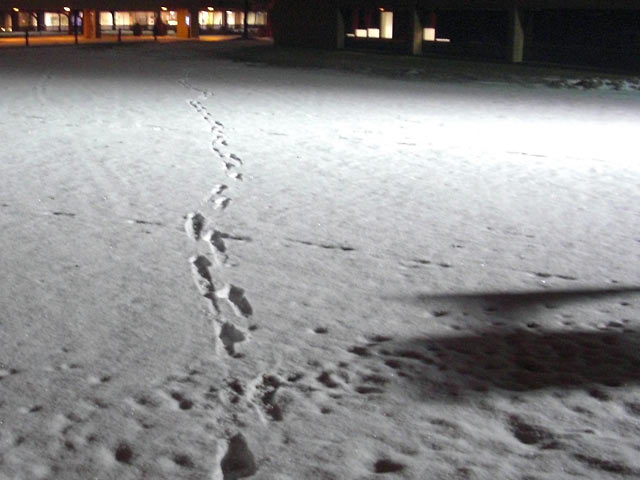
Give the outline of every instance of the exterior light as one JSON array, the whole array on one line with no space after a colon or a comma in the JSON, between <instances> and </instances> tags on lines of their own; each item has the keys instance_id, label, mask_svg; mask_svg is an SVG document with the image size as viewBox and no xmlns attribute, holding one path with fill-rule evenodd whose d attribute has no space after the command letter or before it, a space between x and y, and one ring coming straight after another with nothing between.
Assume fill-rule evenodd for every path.
<instances>
[{"instance_id":1,"label":"exterior light","mask_svg":"<svg viewBox=\"0 0 640 480\"><path fill-rule=\"evenodd\" d=\"M70 12L71 8L70 10L70 7L65 6L64 8L63 6L63 10L66 12Z\"/></svg>"},{"instance_id":2,"label":"exterior light","mask_svg":"<svg viewBox=\"0 0 640 480\"><path fill-rule=\"evenodd\" d=\"M19 8L15 7L13 7L13 11L15 12L19 12Z\"/></svg>"},{"instance_id":3,"label":"exterior light","mask_svg":"<svg viewBox=\"0 0 640 480\"><path fill-rule=\"evenodd\" d=\"M211 12L212 11L215 9L212 7L207 7L207 10Z\"/></svg>"},{"instance_id":4,"label":"exterior light","mask_svg":"<svg viewBox=\"0 0 640 480\"><path fill-rule=\"evenodd\" d=\"M384 12L386 10L384 8L380 7L379 10L380 12Z\"/></svg>"},{"instance_id":5,"label":"exterior light","mask_svg":"<svg viewBox=\"0 0 640 480\"><path fill-rule=\"evenodd\" d=\"M166 11L169 9L165 6L162 6L161 9L162 11Z\"/></svg>"}]
</instances>

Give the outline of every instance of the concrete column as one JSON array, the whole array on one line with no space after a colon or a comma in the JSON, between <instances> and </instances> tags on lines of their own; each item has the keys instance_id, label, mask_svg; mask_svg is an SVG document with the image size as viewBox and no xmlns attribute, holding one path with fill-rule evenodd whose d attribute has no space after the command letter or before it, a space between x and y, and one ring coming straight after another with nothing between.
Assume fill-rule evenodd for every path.
<instances>
[{"instance_id":1,"label":"concrete column","mask_svg":"<svg viewBox=\"0 0 640 480\"><path fill-rule=\"evenodd\" d=\"M8 13L6 13L2 15L4 15L4 19L3 26L5 29L6 30L10 30L12 26L12 22L11 15Z\"/></svg>"},{"instance_id":2,"label":"concrete column","mask_svg":"<svg viewBox=\"0 0 640 480\"><path fill-rule=\"evenodd\" d=\"M248 24L249 4L249 0L244 0L244 6L243 27L243 38L247 40L249 36L248 31Z\"/></svg>"},{"instance_id":3,"label":"concrete column","mask_svg":"<svg viewBox=\"0 0 640 480\"><path fill-rule=\"evenodd\" d=\"M187 9L176 9L177 17L176 37L180 38L189 38L189 28L187 25L187 17L189 14Z\"/></svg>"},{"instance_id":4,"label":"concrete column","mask_svg":"<svg viewBox=\"0 0 640 480\"><path fill-rule=\"evenodd\" d=\"M523 61L524 35L521 18L521 11L515 4L510 8L509 15L509 27L507 60L513 63L519 63Z\"/></svg>"},{"instance_id":5,"label":"concrete column","mask_svg":"<svg viewBox=\"0 0 640 480\"><path fill-rule=\"evenodd\" d=\"M19 13L14 11L12 11L11 15L10 13L11 19L11 23L12 31L19 31L20 29L19 17Z\"/></svg>"},{"instance_id":6,"label":"concrete column","mask_svg":"<svg viewBox=\"0 0 640 480\"><path fill-rule=\"evenodd\" d=\"M94 10L95 12L95 37L97 38L101 38L101 27L100 10Z\"/></svg>"},{"instance_id":7,"label":"concrete column","mask_svg":"<svg viewBox=\"0 0 640 480\"><path fill-rule=\"evenodd\" d=\"M195 39L199 38L200 33L199 20L199 9L193 9L189 12L190 14L189 37Z\"/></svg>"},{"instance_id":8,"label":"concrete column","mask_svg":"<svg viewBox=\"0 0 640 480\"><path fill-rule=\"evenodd\" d=\"M267 15L266 25L265 34L268 37L273 37L272 18L272 13L273 9L272 8L268 10Z\"/></svg>"},{"instance_id":9,"label":"concrete column","mask_svg":"<svg viewBox=\"0 0 640 480\"><path fill-rule=\"evenodd\" d=\"M410 34L412 38L411 47L411 55L422 55L423 31L422 24L416 9L412 9L409 11L410 19L410 25L411 27Z\"/></svg>"},{"instance_id":10,"label":"concrete column","mask_svg":"<svg viewBox=\"0 0 640 480\"><path fill-rule=\"evenodd\" d=\"M83 36L88 39L93 39L97 38L97 14L96 10L92 9L83 10L82 24L83 32Z\"/></svg>"},{"instance_id":11,"label":"concrete column","mask_svg":"<svg viewBox=\"0 0 640 480\"><path fill-rule=\"evenodd\" d=\"M344 17L341 10L339 8L336 10L337 14L337 18L336 45L337 49L344 49L345 43L345 26Z\"/></svg>"},{"instance_id":12,"label":"concrete column","mask_svg":"<svg viewBox=\"0 0 640 480\"><path fill-rule=\"evenodd\" d=\"M36 17L36 27L37 31L42 31L46 29L45 23L44 12L42 11L37 11L35 15Z\"/></svg>"}]
</instances>

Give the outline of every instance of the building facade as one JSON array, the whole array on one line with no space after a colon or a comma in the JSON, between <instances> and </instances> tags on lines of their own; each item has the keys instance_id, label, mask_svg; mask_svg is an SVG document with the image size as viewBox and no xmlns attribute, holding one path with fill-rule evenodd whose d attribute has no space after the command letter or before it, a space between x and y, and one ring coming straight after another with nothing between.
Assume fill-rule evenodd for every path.
<instances>
[{"instance_id":1,"label":"building facade","mask_svg":"<svg viewBox=\"0 0 640 480\"><path fill-rule=\"evenodd\" d=\"M195 38L202 33L249 33L262 36L272 36L276 44L287 46L303 46L330 49L346 48L384 50L404 54L483 58L497 60L567 63L640 69L640 0L22 0L0 0L0 31L19 31L27 29L69 31L79 28L84 36L99 36L102 31L131 28L136 25L149 30L159 21L178 36Z\"/></svg>"},{"instance_id":2,"label":"building facade","mask_svg":"<svg viewBox=\"0 0 640 480\"><path fill-rule=\"evenodd\" d=\"M272 0L242 0L194 1L184 0L170 1L148 0L0 0L0 31L13 32L29 30L63 32L73 33L77 28L84 37L92 38L99 37L104 31L131 30L152 30L156 33L174 32L177 36L187 38L196 38L202 33L250 33L261 36L271 36L268 11L271 7ZM164 26L158 30L157 25Z\"/></svg>"},{"instance_id":3,"label":"building facade","mask_svg":"<svg viewBox=\"0 0 640 480\"><path fill-rule=\"evenodd\" d=\"M407 54L482 58L515 62L525 61L567 63L640 69L640 0L277 0L273 10L274 40L281 45L303 45L322 48L358 48L384 50Z\"/></svg>"}]
</instances>

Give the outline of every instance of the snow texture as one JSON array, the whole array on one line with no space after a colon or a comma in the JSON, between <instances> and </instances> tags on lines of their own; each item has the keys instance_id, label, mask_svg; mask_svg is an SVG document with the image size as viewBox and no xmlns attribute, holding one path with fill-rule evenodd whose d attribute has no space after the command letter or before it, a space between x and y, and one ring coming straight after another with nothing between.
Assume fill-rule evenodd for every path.
<instances>
[{"instance_id":1,"label":"snow texture","mask_svg":"<svg viewBox=\"0 0 640 480\"><path fill-rule=\"evenodd\" d=\"M223 45L183 43L11 49L0 52L0 272L0 479L372 479L631 479L640 477L640 166L637 146L640 98L634 82L580 86L571 77L550 79L512 82L489 76L390 76L339 69L294 68L220 58Z\"/></svg>"}]
</instances>

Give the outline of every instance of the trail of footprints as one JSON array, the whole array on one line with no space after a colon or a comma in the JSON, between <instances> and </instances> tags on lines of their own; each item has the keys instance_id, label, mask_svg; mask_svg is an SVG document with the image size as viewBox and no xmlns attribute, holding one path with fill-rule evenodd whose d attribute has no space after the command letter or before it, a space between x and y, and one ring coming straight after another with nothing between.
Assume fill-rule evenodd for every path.
<instances>
[{"instance_id":1,"label":"trail of footprints","mask_svg":"<svg viewBox=\"0 0 640 480\"><path fill-rule=\"evenodd\" d=\"M236 345L249 340L248 332L225 316L220 306L220 301L226 301L236 316L245 319L251 317L253 310L243 288L225 281L223 267L230 265L225 239L240 239L221 231L199 211L187 213L184 228L189 238L196 243L202 242L207 246L208 254L199 252L189 258L193 279L200 294L205 298L214 317L213 323L215 334L227 353L232 356L238 356ZM213 138L211 144L212 151L221 161L226 174L231 178L240 181L244 178L238 170L244 163L237 155L228 151L228 144L224 135L224 125L215 119L202 102L214 94L210 92L196 88L185 80L178 82L184 87L200 93L199 99L188 100L189 105L209 124ZM230 187L225 184L215 184L200 204L215 212L223 213L231 203L231 198L226 194Z\"/></svg>"},{"instance_id":2,"label":"trail of footprints","mask_svg":"<svg viewBox=\"0 0 640 480\"><path fill-rule=\"evenodd\" d=\"M249 330L242 325L253 315L253 309L244 289L239 286L226 281L224 271L230 264L226 240L246 241L250 238L225 233L218 229L216 223L206 218L201 211L187 213L184 226L185 233L196 245L195 252L189 259L192 276L197 290L206 301L212 317L212 324L216 341L214 347L216 353L225 352L231 358L239 358L243 356L238 346L249 341ZM243 175L240 169L244 162L236 155L228 150L228 143L225 137L223 124L215 119L202 102L214 94L195 87L185 80L180 80L179 84L186 88L200 93L199 98L190 100L189 105L209 125L212 137L211 144L211 152L220 161L226 176L235 181L243 181ZM225 454L218 459L220 472L224 479L251 477L257 470L256 461L242 432L230 435ZM220 216L232 204L232 199L227 193L230 189L228 185L222 183L213 185L210 191L202 200L200 208L209 210L211 214ZM193 402L177 390L172 396L181 409L191 409ZM227 310L221 308L224 302L234 315L226 314ZM216 387L211 387L210 396L216 395ZM200 244L205 244L206 253L198 248Z\"/></svg>"}]
</instances>

